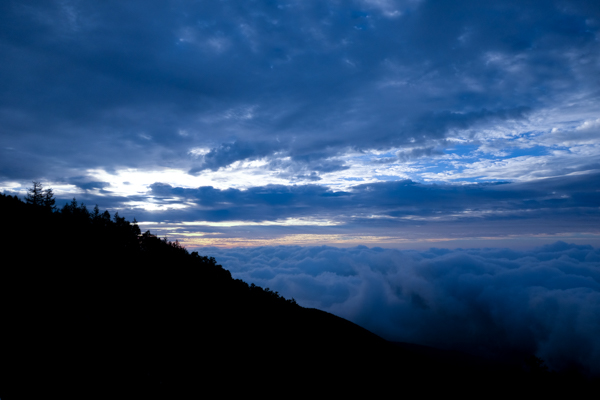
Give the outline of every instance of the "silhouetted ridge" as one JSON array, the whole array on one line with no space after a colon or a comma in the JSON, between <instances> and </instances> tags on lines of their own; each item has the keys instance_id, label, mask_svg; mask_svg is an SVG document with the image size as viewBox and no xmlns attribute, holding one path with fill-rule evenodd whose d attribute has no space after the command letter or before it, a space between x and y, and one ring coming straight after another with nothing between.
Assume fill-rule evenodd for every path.
<instances>
[{"instance_id":1,"label":"silhouetted ridge","mask_svg":"<svg viewBox=\"0 0 600 400\"><path fill-rule=\"evenodd\" d=\"M2 217L3 264L0 277L2 308L2 331L0 393L2 399L31 397L33 391L53 396L85 398L101 393L114 397L151 397L170 398L183 393L197 397L214 389L227 393L244 393L258 387L284 395L313 390L353 393L362 388L371 392L395 390L401 385L404 391L419 390L423 384L434 382L445 389L464 386L465 376L483 382L530 382L532 375L498 366L468 362L456 363L435 353L395 345L348 321L319 310L304 308L272 291L235 279L212 258L189 252L178 243L158 238L148 232L142 234L137 224L95 208L91 213L74 199L59 211L41 204L27 204L12 196L0 195L0 209ZM534 378L548 385L545 373Z\"/></svg>"}]
</instances>

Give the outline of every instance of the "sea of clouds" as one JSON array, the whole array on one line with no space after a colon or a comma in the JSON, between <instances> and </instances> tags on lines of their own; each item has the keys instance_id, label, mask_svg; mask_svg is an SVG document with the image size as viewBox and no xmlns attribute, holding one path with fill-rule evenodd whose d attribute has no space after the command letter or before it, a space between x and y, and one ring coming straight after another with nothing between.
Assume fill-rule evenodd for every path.
<instances>
[{"instance_id":1,"label":"sea of clouds","mask_svg":"<svg viewBox=\"0 0 600 400\"><path fill-rule=\"evenodd\" d=\"M551 369L560 370L575 367L586 373L600 374L600 248L556 242L530 251L520 251L496 248L451 250L433 248L426 251L407 251L359 246L351 248L285 246L229 249L205 248L202 253L214 257L238 279L277 291L286 298L294 298L300 305L324 310L352 321L389 340L409 342L494 356L519 356L534 354L544 360Z\"/></svg>"}]
</instances>

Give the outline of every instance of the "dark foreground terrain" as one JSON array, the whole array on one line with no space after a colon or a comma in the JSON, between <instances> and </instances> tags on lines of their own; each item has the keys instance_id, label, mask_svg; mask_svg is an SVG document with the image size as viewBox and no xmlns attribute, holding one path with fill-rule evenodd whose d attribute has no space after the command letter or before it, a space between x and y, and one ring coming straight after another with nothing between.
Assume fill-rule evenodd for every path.
<instances>
[{"instance_id":1,"label":"dark foreground terrain","mask_svg":"<svg viewBox=\"0 0 600 400\"><path fill-rule=\"evenodd\" d=\"M550 373L534 361L519 366L414 345L391 343L346 320L318 310L305 308L272 292L235 279L212 259L188 252L177 244L139 232L139 228L120 217L89 210L74 201L57 212L40 205L26 204L14 197L0 195L0 210L2 217L2 264L0 274L1 311L0 398L64 397L195 398L203 396L250 395L289 397L299 393L315 395L365 394L397 397L435 393L473 395L520 391L527 385L533 394L565 388L573 391L598 385L595 381L573 374Z\"/></svg>"}]
</instances>

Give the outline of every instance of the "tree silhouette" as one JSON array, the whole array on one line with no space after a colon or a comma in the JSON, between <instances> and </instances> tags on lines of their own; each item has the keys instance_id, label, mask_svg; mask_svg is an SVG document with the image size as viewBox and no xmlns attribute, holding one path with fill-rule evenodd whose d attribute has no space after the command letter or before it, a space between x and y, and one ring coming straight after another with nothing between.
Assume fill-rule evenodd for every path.
<instances>
[{"instance_id":1,"label":"tree silhouette","mask_svg":"<svg viewBox=\"0 0 600 400\"><path fill-rule=\"evenodd\" d=\"M91 215L92 220L95 221L100 219L100 211L98 205L96 204Z\"/></svg>"},{"instance_id":2,"label":"tree silhouette","mask_svg":"<svg viewBox=\"0 0 600 400\"><path fill-rule=\"evenodd\" d=\"M54 196L52 188L50 188L43 190L43 186L41 182L37 181L32 181L33 185L32 187L28 189L28 193L25 198L26 204L31 204L35 206L42 206L47 209L51 211L55 211L56 209Z\"/></svg>"},{"instance_id":3,"label":"tree silhouette","mask_svg":"<svg viewBox=\"0 0 600 400\"><path fill-rule=\"evenodd\" d=\"M28 189L28 193L25 198L26 203L38 206L43 204L44 200L44 194L42 190L42 184L37 181L32 181L34 186Z\"/></svg>"},{"instance_id":4,"label":"tree silhouette","mask_svg":"<svg viewBox=\"0 0 600 400\"><path fill-rule=\"evenodd\" d=\"M52 188L48 188L43 191L43 196L42 203L43 201L43 206L51 211L55 211L56 210L55 201Z\"/></svg>"}]
</instances>

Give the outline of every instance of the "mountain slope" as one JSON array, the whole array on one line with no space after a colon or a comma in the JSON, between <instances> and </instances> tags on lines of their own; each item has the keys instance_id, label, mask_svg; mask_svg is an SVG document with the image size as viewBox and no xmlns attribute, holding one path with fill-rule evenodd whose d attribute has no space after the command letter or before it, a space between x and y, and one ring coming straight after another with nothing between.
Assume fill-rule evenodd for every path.
<instances>
[{"instance_id":1,"label":"mountain slope","mask_svg":"<svg viewBox=\"0 0 600 400\"><path fill-rule=\"evenodd\" d=\"M117 216L89 212L75 202L56 212L23 203L12 197L0 195L0 211L3 219L2 248L4 262L0 274L2 336L0 394L3 399L32 397L30 392L59 393L64 397L87 397L102 393L112 396L149 397L198 396L215 389L230 393L243 393L259 388L280 394L329 390L331 394L354 393L358 390L383 393L403 387L404 392L428 387L432 391L431 382L443 390L463 388L466 377L482 382L532 382L532 375L503 366L466 359L418 346L395 345L348 321L319 310L304 308L270 291L236 280L213 259L189 253L178 244L159 239L148 233L141 235L137 227Z\"/></svg>"}]
</instances>

